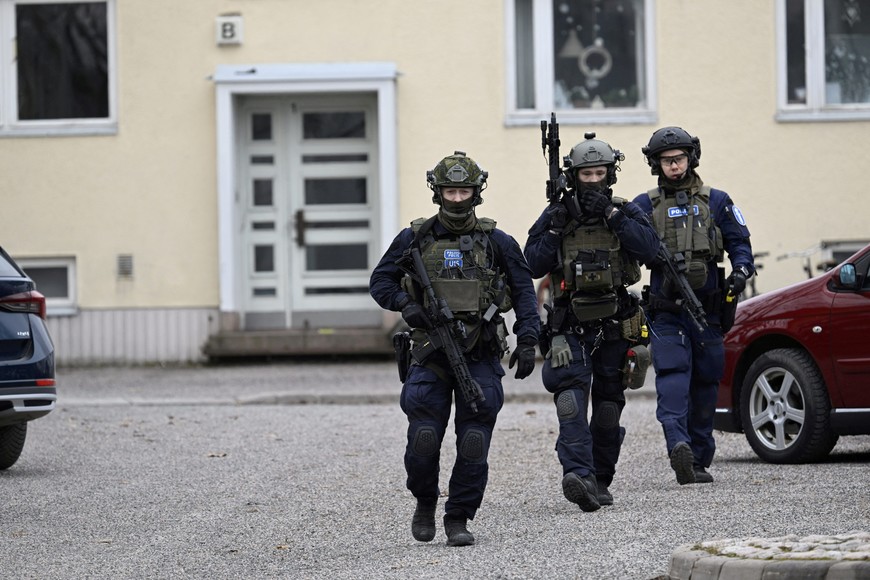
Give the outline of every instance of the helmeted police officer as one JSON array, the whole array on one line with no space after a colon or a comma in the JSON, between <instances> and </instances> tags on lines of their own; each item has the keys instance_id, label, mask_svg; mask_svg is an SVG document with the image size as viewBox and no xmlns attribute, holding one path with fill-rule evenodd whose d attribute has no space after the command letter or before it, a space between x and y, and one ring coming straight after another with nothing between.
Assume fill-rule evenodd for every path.
<instances>
[{"instance_id":1,"label":"helmeted police officer","mask_svg":"<svg viewBox=\"0 0 870 580\"><path fill-rule=\"evenodd\" d=\"M552 303L549 309L541 351L549 351L541 373L546 390L553 393L560 429L555 449L563 469L562 488L566 498L588 512L613 503L610 489L625 433L619 419L625 404L624 388L641 386L649 356L641 336L643 321L637 298L626 289L640 280L640 263L652 260L658 247L658 237L638 206L611 194L623 154L589 132L565 159L569 189L558 201L548 206L530 229L524 252L535 278L549 275ZM591 422L586 418L591 393Z\"/></svg>"},{"instance_id":2,"label":"helmeted police officer","mask_svg":"<svg viewBox=\"0 0 870 580\"><path fill-rule=\"evenodd\" d=\"M431 541L435 534L435 513L439 490L439 454L456 392L455 424L457 455L449 485L444 520L448 546L472 545L475 539L466 527L481 504L488 477L488 453L494 426L504 399L501 377L505 375L500 361L507 349L505 322L501 314L513 308L517 318L513 328L518 343L510 359L510 369L517 365L516 378L523 379L534 371L539 322L535 292L529 268L516 241L487 218L477 218L474 208L481 203L488 174L460 150L440 161L433 170L427 172L427 181L439 210L433 218L416 220L397 235L371 275L369 292L381 307L400 312L411 330L411 350L413 361L405 378L400 404L409 421L404 461L407 473L407 486L418 502L412 521L412 536L419 541ZM418 248L436 297L444 300L466 332L461 347L471 375L481 387L483 398L473 410L465 403L448 360L443 351L431 348L434 343L428 296L413 278L400 266L412 248Z\"/></svg>"},{"instance_id":3,"label":"helmeted police officer","mask_svg":"<svg viewBox=\"0 0 870 580\"><path fill-rule=\"evenodd\" d=\"M658 186L636 197L634 201L647 213L670 253L685 257L686 278L705 311L708 328L702 332L680 305L679 295L664 274L660 264L653 263L646 302L650 325L653 365L656 373L657 417L663 428L670 463L679 484L712 483L713 477L707 470L714 456L715 442L712 432L719 380L723 374L724 360L723 334L730 326L737 300L754 270L750 236L743 214L725 192L705 185L696 171L701 153L700 140L679 127L669 126L656 130L642 151L653 174L658 176ZM720 265L726 253L731 263L731 272L727 279Z\"/></svg>"}]
</instances>

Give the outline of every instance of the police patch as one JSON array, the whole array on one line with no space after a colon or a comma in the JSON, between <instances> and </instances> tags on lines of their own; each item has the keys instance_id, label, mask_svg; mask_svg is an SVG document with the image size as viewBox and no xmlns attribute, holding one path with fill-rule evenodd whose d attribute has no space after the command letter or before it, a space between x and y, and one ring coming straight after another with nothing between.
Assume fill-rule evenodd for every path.
<instances>
[{"instance_id":1,"label":"police patch","mask_svg":"<svg viewBox=\"0 0 870 580\"><path fill-rule=\"evenodd\" d=\"M446 249L443 254L445 267L450 268L462 268L463 266L462 252L460 250L450 249Z\"/></svg>"},{"instance_id":2,"label":"police patch","mask_svg":"<svg viewBox=\"0 0 870 580\"><path fill-rule=\"evenodd\" d=\"M682 207L672 207L668 209L668 217L673 218L677 218L684 217L688 215L688 208ZM699 207L696 205L692 205L693 215L699 215Z\"/></svg>"},{"instance_id":3,"label":"police patch","mask_svg":"<svg viewBox=\"0 0 870 580\"><path fill-rule=\"evenodd\" d=\"M746 222L744 217L742 213L737 206L732 206L732 211L735 218L738 224L742 226L746 226Z\"/></svg>"}]
</instances>

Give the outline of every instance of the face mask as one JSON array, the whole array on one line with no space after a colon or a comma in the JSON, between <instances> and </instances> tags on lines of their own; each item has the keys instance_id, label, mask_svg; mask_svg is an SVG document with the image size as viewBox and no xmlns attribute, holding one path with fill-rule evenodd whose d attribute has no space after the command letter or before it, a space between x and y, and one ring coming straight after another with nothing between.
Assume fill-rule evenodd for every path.
<instances>
[{"instance_id":1,"label":"face mask","mask_svg":"<svg viewBox=\"0 0 870 580\"><path fill-rule=\"evenodd\" d=\"M604 194L609 197L612 195L612 191L608 187L606 183L606 179L602 179L601 181L591 183L587 182L578 182L579 187L579 191L581 195L585 192L592 192Z\"/></svg>"},{"instance_id":2,"label":"face mask","mask_svg":"<svg viewBox=\"0 0 870 580\"><path fill-rule=\"evenodd\" d=\"M450 232L456 234L466 233L473 229L476 219L473 209L474 205L474 197L460 202L451 202L446 200L442 200L442 207L438 215L438 219L445 227Z\"/></svg>"}]
</instances>

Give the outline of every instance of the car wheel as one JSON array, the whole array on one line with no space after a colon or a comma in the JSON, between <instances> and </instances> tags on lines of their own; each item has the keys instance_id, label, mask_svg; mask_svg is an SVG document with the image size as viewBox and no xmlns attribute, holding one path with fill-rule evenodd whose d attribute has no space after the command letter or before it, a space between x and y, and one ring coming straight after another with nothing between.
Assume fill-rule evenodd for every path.
<instances>
[{"instance_id":1,"label":"car wheel","mask_svg":"<svg viewBox=\"0 0 870 580\"><path fill-rule=\"evenodd\" d=\"M0 470L7 469L16 463L22 451L25 442L27 427L27 422L21 422L16 424L0 427Z\"/></svg>"},{"instance_id":2,"label":"car wheel","mask_svg":"<svg viewBox=\"0 0 870 580\"><path fill-rule=\"evenodd\" d=\"M825 384L821 374L809 355L800 349L775 349L761 355L750 367L742 386L740 400L740 411L743 428L748 442L757 455L765 461L773 463L803 463L817 461L827 456L836 444L838 436L831 432L829 419L830 403Z\"/></svg>"}]
</instances>

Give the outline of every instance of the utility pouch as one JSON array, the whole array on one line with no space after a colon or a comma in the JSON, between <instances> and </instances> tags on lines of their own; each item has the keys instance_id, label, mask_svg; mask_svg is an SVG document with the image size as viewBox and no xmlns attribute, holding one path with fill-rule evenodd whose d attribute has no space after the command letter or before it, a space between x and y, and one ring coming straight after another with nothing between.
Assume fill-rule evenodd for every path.
<instances>
[{"instance_id":1,"label":"utility pouch","mask_svg":"<svg viewBox=\"0 0 870 580\"><path fill-rule=\"evenodd\" d=\"M576 289L588 290L597 290L610 289L614 286L611 268L609 251L601 250L579 250L573 263L574 271L574 285Z\"/></svg>"},{"instance_id":2,"label":"utility pouch","mask_svg":"<svg viewBox=\"0 0 870 580\"><path fill-rule=\"evenodd\" d=\"M648 339L645 314L642 308L637 308L635 314L628 318L621 321L621 334L623 338L633 343L647 343Z\"/></svg>"},{"instance_id":3,"label":"utility pouch","mask_svg":"<svg viewBox=\"0 0 870 580\"><path fill-rule=\"evenodd\" d=\"M647 371L651 361L651 355L649 350L646 346L640 345L634 345L627 350L626 355L625 365L622 370L623 377L623 386L630 389L636 389L642 387L645 382Z\"/></svg>"},{"instance_id":4,"label":"utility pouch","mask_svg":"<svg viewBox=\"0 0 870 580\"><path fill-rule=\"evenodd\" d=\"M406 332L398 332L393 335L392 339L398 370L400 380L403 384L406 380L411 360L411 350L410 346L411 344L410 333Z\"/></svg>"},{"instance_id":5,"label":"utility pouch","mask_svg":"<svg viewBox=\"0 0 870 580\"><path fill-rule=\"evenodd\" d=\"M596 320L611 317L618 311L618 298L616 292L608 292L603 294L578 294L572 297L571 302L571 307L574 314L578 321L582 322Z\"/></svg>"},{"instance_id":6,"label":"utility pouch","mask_svg":"<svg viewBox=\"0 0 870 580\"><path fill-rule=\"evenodd\" d=\"M708 268L706 262L698 260L690 260L687 265L686 277L692 289L696 290L703 287L706 282L708 274Z\"/></svg>"},{"instance_id":7,"label":"utility pouch","mask_svg":"<svg viewBox=\"0 0 870 580\"><path fill-rule=\"evenodd\" d=\"M481 292L479 280L473 279L432 279L432 287L436 296L441 299L445 300L454 314L459 313L478 313L480 309Z\"/></svg>"}]
</instances>

